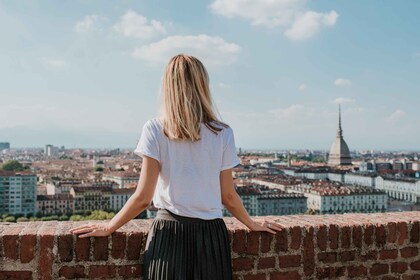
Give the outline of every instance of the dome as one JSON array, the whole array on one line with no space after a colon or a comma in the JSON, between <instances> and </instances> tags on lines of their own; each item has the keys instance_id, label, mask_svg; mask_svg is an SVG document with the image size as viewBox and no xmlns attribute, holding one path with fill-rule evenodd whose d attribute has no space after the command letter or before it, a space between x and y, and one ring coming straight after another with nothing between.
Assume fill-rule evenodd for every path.
<instances>
[{"instance_id":1,"label":"dome","mask_svg":"<svg viewBox=\"0 0 420 280\"><path fill-rule=\"evenodd\" d=\"M341 109L339 106L339 120L336 138L331 147L328 162L329 165L352 165L351 160L350 151L347 144L344 139L342 134L341 121Z\"/></svg>"}]
</instances>

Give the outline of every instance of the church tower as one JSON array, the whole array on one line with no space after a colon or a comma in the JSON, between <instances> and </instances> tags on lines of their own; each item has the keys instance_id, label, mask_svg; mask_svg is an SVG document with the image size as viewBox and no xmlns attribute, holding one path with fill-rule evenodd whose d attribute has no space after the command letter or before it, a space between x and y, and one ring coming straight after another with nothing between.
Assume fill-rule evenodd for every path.
<instances>
[{"instance_id":1,"label":"church tower","mask_svg":"<svg viewBox=\"0 0 420 280\"><path fill-rule=\"evenodd\" d=\"M341 107L339 104L339 113L338 126L336 138L331 147L329 155L328 164L333 166L340 165L352 165L351 161L350 152L348 147L347 144L343 138L343 133L341 125Z\"/></svg>"}]
</instances>

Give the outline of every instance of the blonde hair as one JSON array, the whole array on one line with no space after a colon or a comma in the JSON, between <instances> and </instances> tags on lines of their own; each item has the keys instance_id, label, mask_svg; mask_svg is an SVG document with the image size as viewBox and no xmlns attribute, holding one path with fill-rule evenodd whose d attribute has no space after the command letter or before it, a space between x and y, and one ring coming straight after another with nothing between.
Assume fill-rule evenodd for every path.
<instances>
[{"instance_id":1,"label":"blonde hair","mask_svg":"<svg viewBox=\"0 0 420 280\"><path fill-rule=\"evenodd\" d=\"M163 99L161 111L161 117L163 124L163 133L170 139L177 140L175 139L196 141L200 140L200 131L201 123L205 124L211 131L217 134L217 132L223 129L214 125L219 124L225 127L229 127L225 122L218 120L213 110L213 104L209 86L209 77L207 71L201 61L191 55L180 54L173 57L167 65L163 76L161 92L161 96Z\"/></svg>"}]
</instances>

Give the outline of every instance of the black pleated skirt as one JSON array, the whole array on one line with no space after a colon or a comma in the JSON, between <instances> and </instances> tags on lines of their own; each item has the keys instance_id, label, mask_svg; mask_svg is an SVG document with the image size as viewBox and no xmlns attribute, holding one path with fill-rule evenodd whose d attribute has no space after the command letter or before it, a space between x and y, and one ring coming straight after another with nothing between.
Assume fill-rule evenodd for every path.
<instances>
[{"instance_id":1,"label":"black pleated skirt","mask_svg":"<svg viewBox=\"0 0 420 280\"><path fill-rule=\"evenodd\" d=\"M219 218L208 220L177 215L166 209L159 209L150 227L146 243L144 255L144 268L143 270L144 280L232 280L231 254L227 229L223 219Z\"/></svg>"}]
</instances>

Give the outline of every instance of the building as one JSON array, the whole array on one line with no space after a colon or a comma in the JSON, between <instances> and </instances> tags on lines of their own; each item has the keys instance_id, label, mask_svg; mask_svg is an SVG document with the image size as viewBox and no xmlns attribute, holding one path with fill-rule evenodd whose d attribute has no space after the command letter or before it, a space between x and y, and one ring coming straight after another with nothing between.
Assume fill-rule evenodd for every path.
<instances>
[{"instance_id":1,"label":"building","mask_svg":"<svg viewBox=\"0 0 420 280\"><path fill-rule=\"evenodd\" d=\"M35 174L28 172L24 172L6 171L0 170L0 214L34 214L36 209L37 180L37 176Z\"/></svg>"},{"instance_id":2,"label":"building","mask_svg":"<svg viewBox=\"0 0 420 280\"><path fill-rule=\"evenodd\" d=\"M48 195L37 195L36 211L44 215L60 215L68 213L68 214L72 214L74 210L74 199L70 194L66 194L62 194Z\"/></svg>"},{"instance_id":3,"label":"building","mask_svg":"<svg viewBox=\"0 0 420 280\"><path fill-rule=\"evenodd\" d=\"M377 176L375 179L375 187L386 192L389 196L396 199L401 200L409 201L415 203L420 203L420 182L418 179L404 178L398 178Z\"/></svg>"},{"instance_id":4,"label":"building","mask_svg":"<svg viewBox=\"0 0 420 280\"><path fill-rule=\"evenodd\" d=\"M129 185L132 185L133 183L137 184L139 180L139 174L132 172L115 172L107 174L103 174L102 178L105 182L105 180L116 182L118 184L118 188L125 188Z\"/></svg>"},{"instance_id":5,"label":"building","mask_svg":"<svg viewBox=\"0 0 420 280\"><path fill-rule=\"evenodd\" d=\"M0 142L0 151L7 150L11 149L10 148L10 143L8 142Z\"/></svg>"},{"instance_id":6,"label":"building","mask_svg":"<svg viewBox=\"0 0 420 280\"><path fill-rule=\"evenodd\" d=\"M50 157L58 155L59 151L59 148L49 144L50 145L46 145L45 150L45 152L46 156Z\"/></svg>"},{"instance_id":7,"label":"building","mask_svg":"<svg viewBox=\"0 0 420 280\"><path fill-rule=\"evenodd\" d=\"M258 205L258 216L278 215L282 215L303 214L307 211L307 198L303 194L295 193L282 193L278 194L268 194L257 197Z\"/></svg>"},{"instance_id":8,"label":"building","mask_svg":"<svg viewBox=\"0 0 420 280\"><path fill-rule=\"evenodd\" d=\"M70 195L72 195L74 199L74 210L77 211L84 210L88 210L92 211L97 210L111 211L111 203L112 187L108 186L92 185L87 185L85 186L76 186L72 187L70 191Z\"/></svg>"},{"instance_id":9,"label":"building","mask_svg":"<svg viewBox=\"0 0 420 280\"><path fill-rule=\"evenodd\" d=\"M327 214L354 213L363 212L367 213L378 212L385 212L388 208L388 195L384 191L369 187L346 185L337 182L315 181L311 183L307 183L289 188L289 192L303 193L307 198L307 207L312 210L317 214Z\"/></svg>"},{"instance_id":10,"label":"building","mask_svg":"<svg viewBox=\"0 0 420 280\"><path fill-rule=\"evenodd\" d=\"M350 153L348 146L343 137L342 129L341 124L341 107L339 107L339 117L337 133L336 138L331 147L329 155L328 164L331 165L335 166L340 165L352 165Z\"/></svg>"},{"instance_id":11,"label":"building","mask_svg":"<svg viewBox=\"0 0 420 280\"><path fill-rule=\"evenodd\" d=\"M127 201L135 191L137 189L133 188L117 188L119 189L114 189L112 190L111 199L111 209L115 212L119 211L125 204Z\"/></svg>"}]
</instances>

